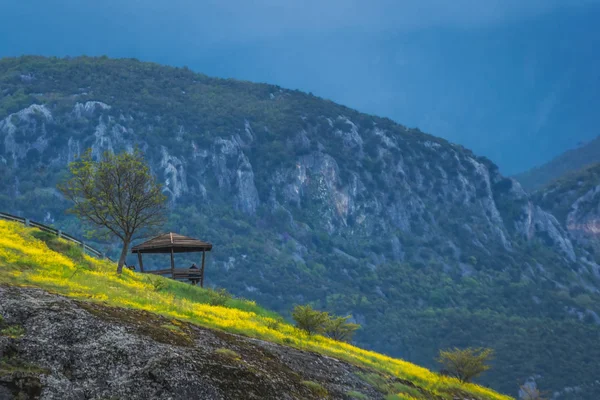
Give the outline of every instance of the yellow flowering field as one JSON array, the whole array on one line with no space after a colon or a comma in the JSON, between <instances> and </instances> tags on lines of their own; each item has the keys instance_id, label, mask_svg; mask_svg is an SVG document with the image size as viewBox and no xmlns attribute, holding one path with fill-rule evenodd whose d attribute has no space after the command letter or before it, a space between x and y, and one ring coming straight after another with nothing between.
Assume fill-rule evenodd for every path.
<instances>
[{"instance_id":1,"label":"yellow flowering field","mask_svg":"<svg viewBox=\"0 0 600 400\"><path fill-rule=\"evenodd\" d=\"M474 384L463 384L454 378L444 377L416 365L317 335L309 336L286 322L279 316L261 308L251 301L231 299L222 306L208 305L208 291L185 283L124 270L120 276L116 274L116 265L106 260L99 260L82 254L81 250L59 239L53 239L53 243L60 243L60 249L51 250L46 243L38 238L40 231L5 221L0 221L0 284L34 286L77 299L104 303L108 305L144 310L199 325L320 353L410 381L432 393L444 398L453 399L452 393L465 392L478 399L493 400L507 400L512 398ZM404 394L399 394L396 398L411 399ZM156 280L163 280L161 287L157 289Z\"/></svg>"}]
</instances>

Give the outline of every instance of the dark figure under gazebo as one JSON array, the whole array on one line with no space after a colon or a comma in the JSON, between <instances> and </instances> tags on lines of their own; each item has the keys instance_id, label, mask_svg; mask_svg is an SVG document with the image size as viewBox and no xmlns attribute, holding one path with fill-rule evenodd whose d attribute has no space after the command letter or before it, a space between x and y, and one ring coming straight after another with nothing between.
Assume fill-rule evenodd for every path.
<instances>
[{"instance_id":1,"label":"dark figure under gazebo","mask_svg":"<svg viewBox=\"0 0 600 400\"><path fill-rule=\"evenodd\" d=\"M156 237L138 245L132 248L132 253L137 254L140 268L140 272L161 275L171 275L171 279L187 279L195 286L198 282L203 288L206 252L212 250L212 244L175 233L168 233ZM158 270L144 271L142 256L143 253L158 254L170 254L171 258L171 268ZM199 268L194 264L189 268L175 268L174 253L190 253L192 252L202 252L201 268Z\"/></svg>"}]
</instances>

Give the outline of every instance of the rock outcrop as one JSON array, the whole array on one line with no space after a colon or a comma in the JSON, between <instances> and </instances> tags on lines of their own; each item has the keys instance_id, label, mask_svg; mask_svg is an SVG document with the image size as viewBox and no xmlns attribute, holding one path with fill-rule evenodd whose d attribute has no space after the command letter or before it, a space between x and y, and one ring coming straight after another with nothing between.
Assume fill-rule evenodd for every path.
<instances>
[{"instance_id":1,"label":"rock outcrop","mask_svg":"<svg viewBox=\"0 0 600 400\"><path fill-rule=\"evenodd\" d=\"M172 400L213 399L319 399L324 395L317 393L305 382L312 382L325 389L330 399L347 399L350 391L362 393L369 399L383 399L384 395L361 377L367 371L332 358L171 320L145 312L108 307L101 304L75 301L36 289L0 286L0 322L2 329L7 326L18 327L20 334L14 336L0 335L0 400L39 399L44 400L115 399L168 399Z\"/></svg>"}]
</instances>

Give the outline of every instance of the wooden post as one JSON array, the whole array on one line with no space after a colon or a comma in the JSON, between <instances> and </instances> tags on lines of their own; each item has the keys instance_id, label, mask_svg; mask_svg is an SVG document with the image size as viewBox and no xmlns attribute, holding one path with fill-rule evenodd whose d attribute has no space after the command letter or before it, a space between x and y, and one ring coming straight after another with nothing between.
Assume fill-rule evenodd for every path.
<instances>
[{"instance_id":1,"label":"wooden post","mask_svg":"<svg viewBox=\"0 0 600 400\"><path fill-rule=\"evenodd\" d=\"M139 251L138 254L138 258L140 269L140 270L143 274L144 271L142 257L142 255Z\"/></svg>"},{"instance_id":2,"label":"wooden post","mask_svg":"<svg viewBox=\"0 0 600 400\"><path fill-rule=\"evenodd\" d=\"M173 233L171 232L168 234L170 235L171 251L171 275L172 279L175 279L174 272L174 252L173 243L174 245L173 237Z\"/></svg>"},{"instance_id":3,"label":"wooden post","mask_svg":"<svg viewBox=\"0 0 600 400\"><path fill-rule=\"evenodd\" d=\"M202 253L202 259L201 270L200 285L203 289L204 276L205 262L205 250L203 250Z\"/></svg>"},{"instance_id":4,"label":"wooden post","mask_svg":"<svg viewBox=\"0 0 600 400\"><path fill-rule=\"evenodd\" d=\"M171 273L172 279L175 279L174 274L174 250L172 246L171 249Z\"/></svg>"}]
</instances>

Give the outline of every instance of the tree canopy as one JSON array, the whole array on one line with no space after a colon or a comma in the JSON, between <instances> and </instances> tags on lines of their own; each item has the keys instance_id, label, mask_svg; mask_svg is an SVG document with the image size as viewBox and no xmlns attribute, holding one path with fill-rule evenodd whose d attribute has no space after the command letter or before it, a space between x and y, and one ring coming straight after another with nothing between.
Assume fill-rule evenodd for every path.
<instances>
[{"instance_id":1,"label":"tree canopy","mask_svg":"<svg viewBox=\"0 0 600 400\"><path fill-rule=\"evenodd\" d=\"M92 235L103 237L112 235L120 239L123 245L116 272L121 273L129 247L134 239L148 236L156 231L166 221L166 197L162 192L162 188L150 171L141 151L137 149L130 153L124 152L117 155L106 151L98 160L94 160L91 150L86 151L81 157L69 165L70 177L58 185L59 190L74 204L68 211L93 226Z\"/></svg>"}]
</instances>

